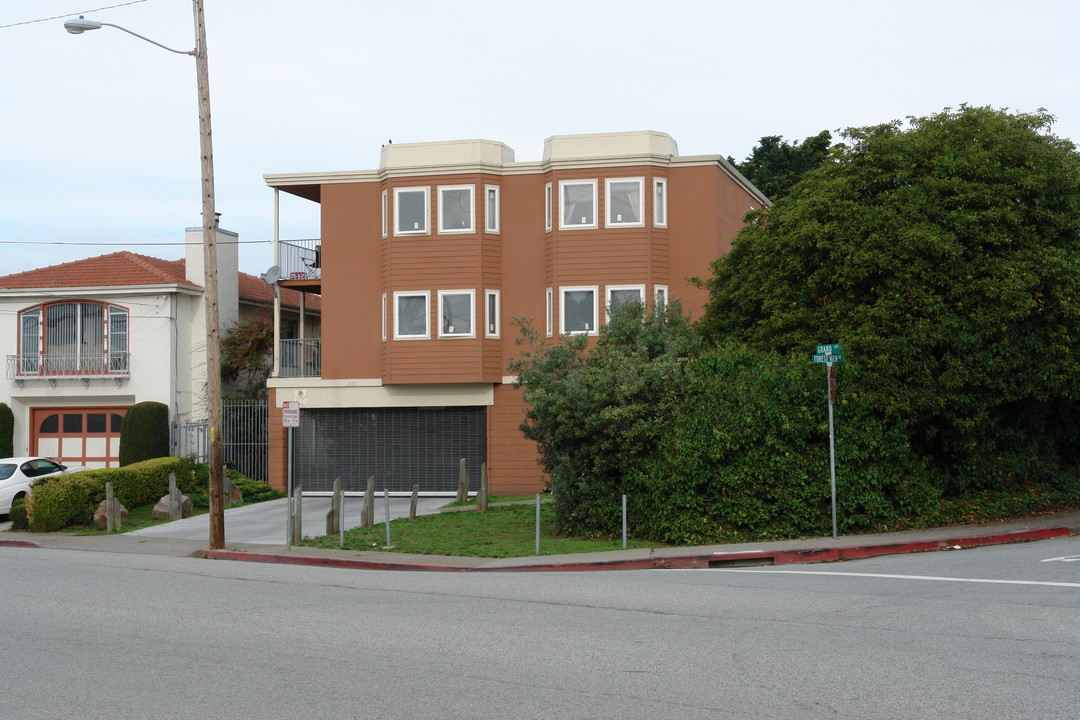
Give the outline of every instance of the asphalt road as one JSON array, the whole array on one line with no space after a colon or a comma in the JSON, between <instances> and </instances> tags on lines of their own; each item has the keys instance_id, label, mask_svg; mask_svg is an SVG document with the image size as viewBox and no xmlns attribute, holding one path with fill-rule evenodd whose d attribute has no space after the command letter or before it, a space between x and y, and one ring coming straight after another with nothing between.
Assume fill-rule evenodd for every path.
<instances>
[{"instance_id":1,"label":"asphalt road","mask_svg":"<svg viewBox=\"0 0 1080 720\"><path fill-rule=\"evenodd\" d=\"M0 718L135 718L558 718L1074 718L1080 703L1080 538L1068 537L1025 544L808 566L724 570L465 574L361 571L58 550L0 548Z\"/></svg>"}]
</instances>

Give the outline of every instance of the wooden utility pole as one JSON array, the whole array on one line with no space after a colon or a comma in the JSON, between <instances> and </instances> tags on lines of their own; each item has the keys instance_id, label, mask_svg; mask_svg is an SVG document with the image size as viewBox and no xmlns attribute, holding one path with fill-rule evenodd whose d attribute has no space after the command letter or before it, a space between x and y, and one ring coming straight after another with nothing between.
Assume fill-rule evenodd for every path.
<instances>
[{"instance_id":1,"label":"wooden utility pole","mask_svg":"<svg viewBox=\"0 0 1080 720\"><path fill-rule=\"evenodd\" d=\"M195 54L198 92L202 188L202 221L204 252L204 295L207 334L206 353L209 465L210 549L224 548L224 464L221 432L222 412L220 363L220 316L218 294L216 238L217 224L215 200L210 101L206 36L202 0L193 0L193 7L196 36Z\"/></svg>"}]
</instances>

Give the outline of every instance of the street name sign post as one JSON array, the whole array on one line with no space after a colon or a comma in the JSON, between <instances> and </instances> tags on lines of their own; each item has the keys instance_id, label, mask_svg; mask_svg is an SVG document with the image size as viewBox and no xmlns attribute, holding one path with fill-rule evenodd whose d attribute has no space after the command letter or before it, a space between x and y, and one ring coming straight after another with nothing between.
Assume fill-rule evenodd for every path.
<instances>
[{"instance_id":1,"label":"street name sign post","mask_svg":"<svg viewBox=\"0 0 1080 720\"><path fill-rule=\"evenodd\" d=\"M836 394L836 377L834 365L843 362L841 346L838 342L830 344L817 345L811 361L815 364L825 364L827 369L827 391L829 428L830 472L832 521L832 537L837 538L837 513L836 490L835 457L835 442L833 406Z\"/></svg>"}]
</instances>

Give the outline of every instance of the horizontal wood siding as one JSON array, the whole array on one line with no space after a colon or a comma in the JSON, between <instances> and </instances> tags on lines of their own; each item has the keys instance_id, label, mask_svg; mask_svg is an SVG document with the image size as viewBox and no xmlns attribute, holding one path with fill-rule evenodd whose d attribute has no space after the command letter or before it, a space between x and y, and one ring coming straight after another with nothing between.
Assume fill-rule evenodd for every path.
<instances>
[{"instance_id":1,"label":"horizontal wood siding","mask_svg":"<svg viewBox=\"0 0 1080 720\"><path fill-rule=\"evenodd\" d=\"M488 408L487 431L487 448L489 483L489 491L493 494L506 496L537 493L543 490L546 480L538 461L537 447L534 442L525 438L519 428L524 418L524 404L521 398L522 391L509 385L499 385L494 388L495 403Z\"/></svg>"}]
</instances>

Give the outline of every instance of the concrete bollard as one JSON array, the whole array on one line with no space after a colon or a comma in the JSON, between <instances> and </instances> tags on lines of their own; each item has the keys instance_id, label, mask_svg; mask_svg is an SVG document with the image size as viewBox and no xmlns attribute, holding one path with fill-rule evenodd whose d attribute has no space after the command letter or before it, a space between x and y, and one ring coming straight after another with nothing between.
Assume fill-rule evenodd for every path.
<instances>
[{"instance_id":1,"label":"concrete bollard","mask_svg":"<svg viewBox=\"0 0 1080 720\"><path fill-rule=\"evenodd\" d=\"M364 497L364 502L361 519L361 528L370 528L374 526L374 498L375 476L371 475L367 480L367 484Z\"/></svg>"},{"instance_id":2,"label":"concrete bollard","mask_svg":"<svg viewBox=\"0 0 1080 720\"><path fill-rule=\"evenodd\" d=\"M409 520L414 520L416 516L418 500L419 485L415 483L412 487L412 491L409 515Z\"/></svg>"},{"instance_id":3,"label":"concrete bollard","mask_svg":"<svg viewBox=\"0 0 1080 720\"><path fill-rule=\"evenodd\" d=\"M299 483L294 486L294 495L292 499L292 537L291 542L298 543L303 539L302 524L302 487Z\"/></svg>"},{"instance_id":4,"label":"concrete bollard","mask_svg":"<svg viewBox=\"0 0 1080 720\"><path fill-rule=\"evenodd\" d=\"M488 508L488 475L486 463L482 463L480 470L480 485L477 496L477 511L486 511Z\"/></svg>"},{"instance_id":5,"label":"concrete bollard","mask_svg":"<svg viewBox=\"0 0 1080 720\"><path fill-rule=\"evenodd\" d=\"M178 489L175 473L170 473L169 478L169 488L168 495L169 499L168 508L168 516L170 521L178 520L182 518L182 506L181 495Z\"/></svg>"},{"instance_id":6,"label":"concrete bollard","mask_svg":"<svg viewBox=\"0 0 1080 720\"><path fill-rule=\"evenodd\" d=\"M341 480L339 476L334 482L331 506L326 517L326 535L335 535L340 533L342 522L341 516L342 512L342 501Z\"/></svg>"},{"instance_id":7,"label":"concrete bollard","mask_svg":"<svg viewBox=\"0 0 1080 720\"><path fill-rule=\"evenodd\" d=\"M456 498L456 502L461 503L467 502L468 496L469 477L467 468L466 459L461 458L459 468L459 480Z\"/></svg>"},{"instance_id":8,"label":"concrete bollard","mask_svg":"<svg viewBox=\"0 0 1080 720\"><path fill-rule=\"evenodd\" d=\"M114 490L111 482L106 482L105 488L106 492L106 505L105 509L106 523L106 531L110 533L119 530L119 521L117 503L114 493Z\"/></svg>"}]
</instances>

